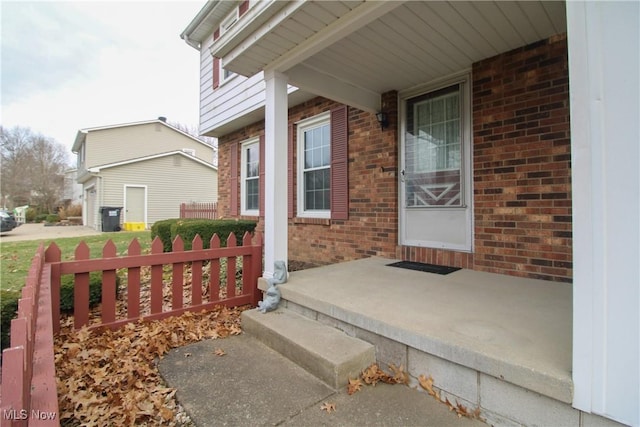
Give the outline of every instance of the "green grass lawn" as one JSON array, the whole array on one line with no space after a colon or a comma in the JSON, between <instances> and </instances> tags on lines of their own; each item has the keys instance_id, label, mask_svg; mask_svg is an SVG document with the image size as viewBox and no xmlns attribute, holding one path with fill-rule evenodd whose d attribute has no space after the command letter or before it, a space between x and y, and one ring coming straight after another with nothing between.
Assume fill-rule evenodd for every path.
<instances>
[{"instance_id":1,"label":"green grass lawn","mask_svg":"<svg viewBox=\"0 0 640 427\"><path fill-rule=\"evenodd\" d=\"M0 247L0 290L20 290L23 286L33 257L41 241L34 240L16 242L2 243ZM126 255L128 246L133 239L137 237L143 252L151 246L150 231L136 231L133 232L104 233L100 235L56 239L55 242L61 250L63 260L69 260L73 259L76 246L83 240L89 246L92 259L101 257L103 245L110 239L115 243L118 255ZM53 240L47 240L44 245L48 246Z\"/></svg>"}]
</instances>

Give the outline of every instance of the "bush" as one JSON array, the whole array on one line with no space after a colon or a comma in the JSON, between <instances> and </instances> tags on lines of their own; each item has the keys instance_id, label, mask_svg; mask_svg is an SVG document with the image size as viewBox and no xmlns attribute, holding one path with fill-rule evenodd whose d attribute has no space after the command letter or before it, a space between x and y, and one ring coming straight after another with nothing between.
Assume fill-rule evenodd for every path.
<instances>
[{"instance_id":1,"label":"bush","mask_svg":"<svg viewBox=\"0 0 640 427\"><path fill-rule=\"evenodd\" d=\"M1 348L3 349L10 346L10 332L11 320L16 316L18 308L18 301L21 295L21 293L17 291L10 291L4 290L0 292L0 321L1 343Z\"/></svg>"},{"instance_id":2,"label":"bush","mask_svg":"<svg viewBox=\"0 0 640 427\"><path fill-rule=\"evenodd\" d=\"M36 214L34 218L34 222L38 223L45 222L48 216L48 214Z\"/></svg>"},{"instance_id":3,"label":"bush","mask_svg":"<svg viewBox=\"0 0 640 427\"><path fill-rule=\"evenodd\" d=\"M197 234L202 238L204 249L209 248L210 239L216 233L220 239L221 248L227 246L227 238L231 232L235 233L237 246L241 246L243 237L246 232L253 233L257 224L255 221L245 220L213 220L199 219L201 220L179 221L174 223L171 227L171 241L178 235L182 237L184 244L185 250L190 250L192 241Z\"/></svg>"},{"instance_id":4,"label":"bush","mask_svg":"<svg viewBox=\"0 0 640 427\"><path fill-rule=\"evenodd\" d=\"M56 223L60 221L60 216L57 214L48 214L47 216L46 214L46 219L45 219L47 223Z\"/></svg>"},{"instance_id":5,"label":"bush","mask_svg":"<svg viewBox=\"0 0 640 427\"><path fill-rule=\"evenodd\" d=\"M60 219L67 219L70 217L81 217L82 215L82 205L80 204L72 204L65 207L61 207L58 212Z\"/></svg>"},{"instance_id":6,"label":"bush","mask_svg":"<svg viewBox=\"0 0 640 427\"><path fill-rule=\"evenodd\" d=\"M60 310L64 312L72 312L74 308L74 275L64 275L61 280L60 295ZM100 303L102 298L102 272L90 272L89 297L89 308L93 307ZM120 277L116 275L116 298L120 285Z\"/></svg>"},{"instance_id":7,"label":"bush","mask_svg":"<svg viewBox=\"0 0 640 427\"><path fill-rule=\"evenodd\" d=\"M171 230L171 226L182 219L177 218L173 219L160 220L154 223L151 227L151 236L152 242L158 236L163 243L163 252L171 252L172 247Z\"/></svg>"},{"instance_id":8,"label":"bush","mask_svg":"<svg viewBox=\"0 0 640 427\"><path fill-rule=\"evenodd\" d=\"M35 209L30 207L31 208L27 208L25 212L25 221L28 223L34 222L36 217L36 211Z\"/></svg>"}]
</instances>

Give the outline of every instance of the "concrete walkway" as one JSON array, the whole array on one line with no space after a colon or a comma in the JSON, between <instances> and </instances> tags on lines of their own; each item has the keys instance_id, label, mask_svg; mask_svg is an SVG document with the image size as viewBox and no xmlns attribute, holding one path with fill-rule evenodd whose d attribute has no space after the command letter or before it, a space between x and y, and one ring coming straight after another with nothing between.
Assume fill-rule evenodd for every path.
<instances>
[{"instance_id":1,"label":"concrete walkway","mask_svg":"<svg viewBox=\"0 0 640 427\"><path fill-rule=\"evenodd\" d=\"M297 365L247 334L219 340L208 340L173 350L159 361L159 371L170 387L177 388L177 398L197 426L251 426L274 425L309 426L454 426L462 427L487 426L482 422L459 417L446 406L424 393L403 385L390 385L379 383L376 387L364 385L361 391L349 396L345 389L335 391ZM321 409L324 403L335 404L335 410L330 413ZM225 352L224 357L214 354L219 348Z\"/></svg>"},{"instance_id":2,"label":"concrete walkway","mask_svg":"<svg viewBox=\"0 0 640 427\"><path fill-rule=\"evenodd\" d=\"M61 226L45 226L44 224L26 223L8 232L0 234L0 243L4 243L20 241L37 240L49 241L61 238L97 235L102 233L92 228L77 225Z\"/></svg>"}]
</instances>

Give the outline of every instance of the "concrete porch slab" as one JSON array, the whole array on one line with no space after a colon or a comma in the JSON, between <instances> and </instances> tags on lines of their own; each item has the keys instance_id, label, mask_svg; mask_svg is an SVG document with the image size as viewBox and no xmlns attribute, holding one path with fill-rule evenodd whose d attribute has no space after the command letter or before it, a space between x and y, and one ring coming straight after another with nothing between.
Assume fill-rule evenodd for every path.
<instances>
[{"instance_id":1,"label":"concrete porch slab","mask_svg":"<svg viewBox=\"0 0 640 427\"><path fill-rule=\"evenodd\" d=\"M284 300L408 346L503 380L566 403L572 402L571 360L572 356L572 286L568 284L514 277L468 270L461 270L444 276L386 266L394 260L374 257L290 273L289 282L279 285Z\"/></svg>"}]
</instances>

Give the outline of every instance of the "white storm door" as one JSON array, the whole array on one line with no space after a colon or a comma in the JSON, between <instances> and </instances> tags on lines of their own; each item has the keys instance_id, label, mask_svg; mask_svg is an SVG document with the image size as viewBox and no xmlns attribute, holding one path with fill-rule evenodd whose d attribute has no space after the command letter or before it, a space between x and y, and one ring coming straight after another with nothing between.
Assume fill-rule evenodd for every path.
<instances>
[{"instance_id":1,"label":"white storm door","mask_svg":"<svg viewBox=\"0 0 640 427\"><path fill-rule=\"evenodd\" d=\"M141 222L146 224L146 187L142 186L125 186L125 196L124 217L123 222Z\"/></svg>"},{"instance_id":2,"label":"white storm door","mask_svg":"<svg viewBox=\"0 0 640 427\"><path fill-rule=\"evenodd\" d=\"M464 251L472 251L472 205L470 143L471 135L468 82L464 79L432 91L406 97L402 101L402 123L400 189L400 245L439 248Z\"/></svg>"}]
</instances>

